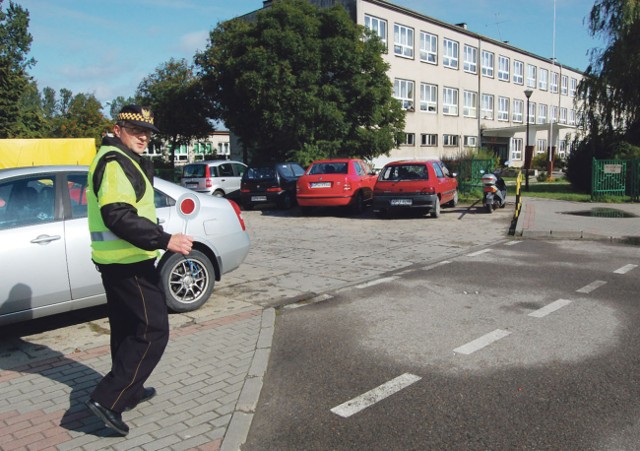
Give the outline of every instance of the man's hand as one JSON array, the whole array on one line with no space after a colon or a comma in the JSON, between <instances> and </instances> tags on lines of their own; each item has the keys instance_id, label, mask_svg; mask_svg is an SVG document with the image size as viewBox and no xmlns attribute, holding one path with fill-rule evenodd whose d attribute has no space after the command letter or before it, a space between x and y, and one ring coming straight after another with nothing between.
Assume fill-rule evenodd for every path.
<instances>
[{"instance_id":1,"label":"man's hand","mask_svg":"<svg viewBox=\"0 0 640 451\"><path fill-rule=\"evenodd\" d=\"M177 233L172 235L169 241L167 248L168 250L173 252L182 254L187 255L191 252L193 241L192 237L181 233Z\"/></svg>"}]
</instances>

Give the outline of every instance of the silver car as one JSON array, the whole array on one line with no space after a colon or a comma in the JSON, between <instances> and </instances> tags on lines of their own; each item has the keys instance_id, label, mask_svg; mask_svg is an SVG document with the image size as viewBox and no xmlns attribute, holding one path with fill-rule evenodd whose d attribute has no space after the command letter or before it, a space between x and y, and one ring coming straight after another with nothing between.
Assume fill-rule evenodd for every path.
<instances>
[{"instance_id":1,"label":"silver car","mask_svg":"<svg viewBox=\"0 0 640 451\"><path fill-rule=\"evenodd\" d=\"M86 196L88 166L42 166L0 170L0 293L0 325L11 323L106 303L100 276L91 260L90 238L88 230ZM211 295L215 282L224 274L236 269L244 260L249 252L250 242L239 207L231 201L197 193L161 179L154 178L155 202L159 222L168 233L186 232L194 238L193 250L188 257L166 251L159 260L158 264L170 309L179 312L194 310L204 304ZM198 214L187 222L176 208L176 202L185 192L198 197L200 205Z\"/></svg>"},{"instance_id":2,"label":"silver car","mask_svg":"<svg viewBox=\"0 0 640 451\"><path fill-rule=\"evenodd\" d=\"M225 197L237 199L239 197L241 181L243 175L248 166L241 162L229 160L213 160L211 161L202 161L184 165L180 184L184 187L188 188L197 192L204 193L220 197Z\"/></svg>"}]
</instances>

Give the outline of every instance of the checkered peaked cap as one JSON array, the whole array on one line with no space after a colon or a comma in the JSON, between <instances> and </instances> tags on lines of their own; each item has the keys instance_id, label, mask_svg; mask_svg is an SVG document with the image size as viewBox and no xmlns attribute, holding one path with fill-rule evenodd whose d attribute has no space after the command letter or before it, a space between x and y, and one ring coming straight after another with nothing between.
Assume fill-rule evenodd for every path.
<instances>
[{"instance_id":1,"label":"checkered peaked cap","mask_svg":"<svg viewBox=\"0 0 640 451\"><path fill-rule=\"evenodd\" d=\"M149 108L136 105L126 105L121 109L116 118L118 122L122 121L140 127L150 129L155 132L159 132L159 131L154 124L154 116L152 112Z\"/></svg>"}]
</instances>

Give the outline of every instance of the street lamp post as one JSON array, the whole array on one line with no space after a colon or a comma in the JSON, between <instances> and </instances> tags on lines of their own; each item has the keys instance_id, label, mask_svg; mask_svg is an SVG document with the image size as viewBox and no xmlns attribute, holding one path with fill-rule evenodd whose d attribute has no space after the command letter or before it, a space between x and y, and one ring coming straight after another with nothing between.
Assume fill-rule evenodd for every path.
<instances>
[{"instance_id":1,"label":"street lamp post","mask_svg":"<svg viewBox=\"0 0 640 451\"><path fill-rule=\"evenodd\" d=\"M530 106L530 98L533 92L530 88L524 91L527 100L526 115L527 120L526 123L526 130L525 161L525 185L526 191L529 191L529 168L531 164L531 160L532 156L529 147L529 140Z\"/></svg>"}]
</instances>

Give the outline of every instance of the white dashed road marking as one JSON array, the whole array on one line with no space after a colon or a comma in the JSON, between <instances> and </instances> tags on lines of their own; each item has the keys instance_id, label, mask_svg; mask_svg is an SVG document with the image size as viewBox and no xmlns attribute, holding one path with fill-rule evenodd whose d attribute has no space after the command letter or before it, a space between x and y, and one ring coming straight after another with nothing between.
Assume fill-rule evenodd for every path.
<instances>
[{"instance_id":1,"label":"white dashed road marking","mask_svg":"<svg viewBox=\"0 0 640 451\"><path fill-rule=\"evenodd\" d=\"M491 249L485 249L472 253L466 255L469 257L474 257L491 251Z\"/></svg>"},{"instance_id":2,"label":"white dashed road marking","mask_svg":"<svg viewBox=\"0 0 640 451\"><path fill-rule=\"evenodd\" d=\"M513 240L515 241L511 241L504 244L509 246L513 245L518 244L522 242L521 240Z\"/></svg>"},{"instance_id":3,"label":"white dashed road marking","mask_svg":"<svg viewBox=\"0 0 640 451\"><path fill-rule=\"evenodd\" d=\"M371 281L361 284L355 286L355 288L361 289L393 281L398 279L398 277L394 276L392 276Z\"/></svg>"},{"instance_id":4,"label":"white dashed road marking","mask_svg":"<svg viewBox=\"0 0 640 451\"><path fill-rule=\"evenodd\" d=\"M546 306L531 313L527 316L537 317L535 318L541 318L565 306L570 304L573 301L563 299L559 299L551 303Z\"/></svg>"},{"instance_id":5,"label":"white dashed road marking","mask_svg":"<svg viewBox=\"0 0 640 451\"><path fill-rule=\"evenodd\" d=\"M454 350L455 353L468 355L487 346L492 343L511 334L511 332L504 330L498 329L455 349Z\"/></svg>"},{"instance_id":6,"label":"white dashed road marking","mask_svg":"<svg viewBox=\"0 0 640 451\"><path fill-rule=\"evenodd\" d=\"M342 417L347 418L398 392L421 379L421 377L407 373L398 377L340 405L331 409L331 412Z\"/></svg>"},{"instance_id":7,"label":"white dashed road marking","mask_svg":"<svg viewBox=\"0 0 640 451\"><path fill-rule=\"evenodd\" d=\"M589 293L602 286L606 284L607 282L605 281L597 280L577 290L576 291L576 292L581 293Z\"/></svg>"},{"instance_id":8,"label":"white dashed road marking","mask_svg":"<svg viewBox=\"0 0 640 451\"><path fill-rule=\"evenodd\" d=\"M632 264L628 264L614 271L614 273L619 274L625 274L633 269L637 267L637 265Z\"/></svg>"}]
</instances>

